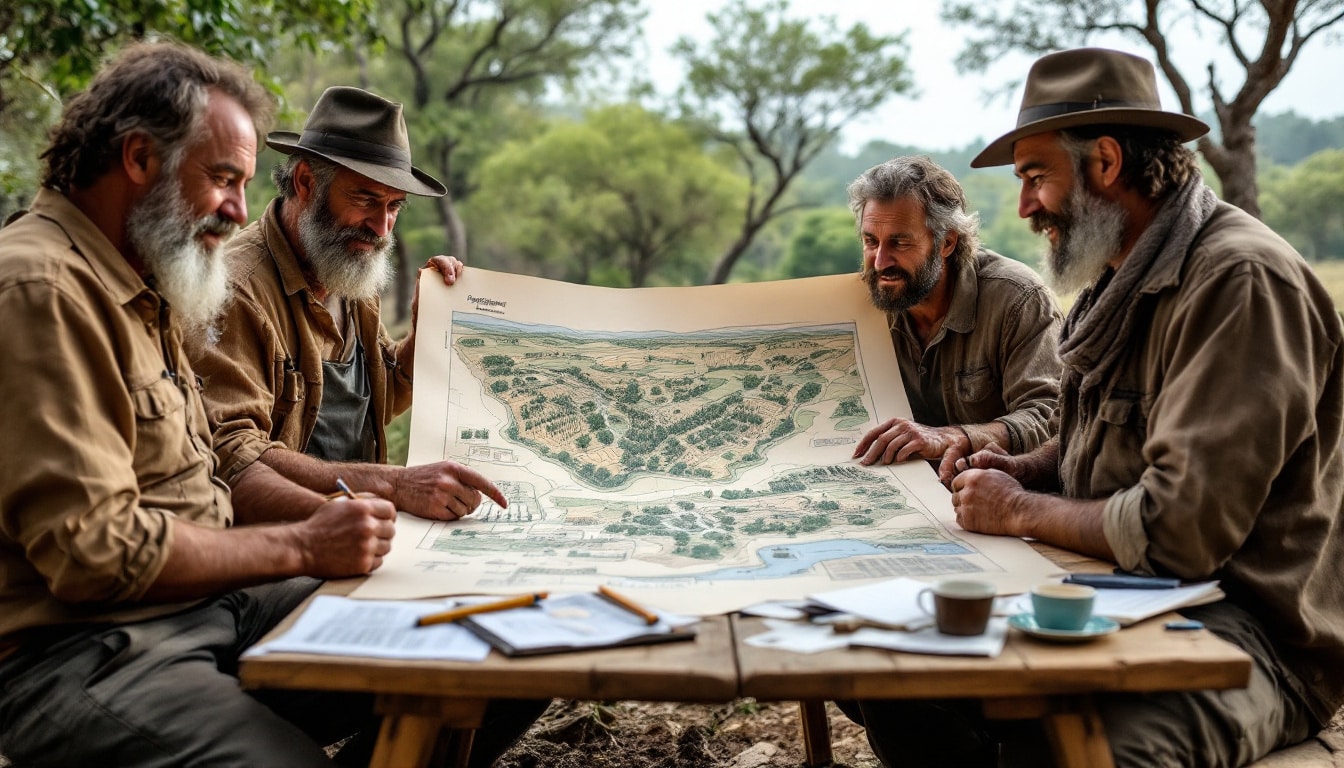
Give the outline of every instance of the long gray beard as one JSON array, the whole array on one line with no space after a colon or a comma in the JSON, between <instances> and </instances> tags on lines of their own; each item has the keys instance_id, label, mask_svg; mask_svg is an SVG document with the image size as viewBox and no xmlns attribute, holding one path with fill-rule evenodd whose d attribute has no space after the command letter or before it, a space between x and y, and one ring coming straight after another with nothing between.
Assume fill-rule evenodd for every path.
<instances>
[{"instance_id":1,"label":"long gray beard","mask_svg":"<svg viewBox=\"0 0 1344 768\"><path fill-rule=\"evenodd\" d=\"M393 273L391 261L388 257L395 243L392 233L382 237L372 236L360 227L341 227L330 213L326 191L315 196L299 216L299 239L310 268L317 279L329 294L351 300L362 300L377 297L390 284ZM371 242L375 247L369 252L354 251L348 246L355 240Z\"/></svg>"},{"instance_id":2,"label":"long gray beard","mask_svg":"<svg viewBox=\"0 0 1344 768\"><path fill-rule=\"evenodd\" d=\"M1119 252L1127 219L1127 213L1120 205L1107 201L1086 190L1083 182L1079 179L1068 199L1068 226L1061 231L1058 244L1048 248L1045 259L1050 284L1059 294L1070 294L1090 285L1100 278L1109 263Z\"/></svg>"},{"instance_id":3,"label":"long gray beard","mask_svg":"<svg viewBox=\"0 0 1344 768\"><path fill-rule=\"evenodd\" d=\"M129 241L154 279L155 289L168 303L185 330L193 333L208 330L221 313L231 294L222 244L237 231L237 224L214 214L195 220L175 178L166 175L130 213L127 224ZM221 245L213 247L204 246L197 236L207 232L221 235Z\"/></svg>"}]
</instances>

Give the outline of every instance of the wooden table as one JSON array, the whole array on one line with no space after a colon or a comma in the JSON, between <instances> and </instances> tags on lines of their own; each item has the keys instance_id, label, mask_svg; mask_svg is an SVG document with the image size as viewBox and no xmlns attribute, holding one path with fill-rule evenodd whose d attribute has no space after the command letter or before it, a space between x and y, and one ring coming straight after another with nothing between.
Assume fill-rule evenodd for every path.
<instances>
[{"instance_id":1,"label":"wooden table","mask_svg":"<svg viewBox=\"0 0 1344 768\"><path fill-rule=\"evenodd\" d=\"M701 621L695 641L511 659L494 652L482 663L390 660L277 653L243 660L239 674L244 686L374 693L384 720L371 766L383 768L424 766L453 730L458 731L456 763L463 766L470 747L470 731L480 725L486 702L492 698L557 698L583 700L633 700L720 703L743 697L801 702L807 766L821 766L831 762L825 700L864 698L981 698L990 718L1042 718L1060 766L1103 768L1112 764L1104 730L1093 708L1094 693L1241 688L1249 682L1250 656L1205 631L1169 632L1157 618L1084 645L1060 645L1041 642L1011 631L1003 653L995 659L926 656L871 649L847 649L807 655L750 647L741 640L764 629L760 619L718 616ZM357 581L325 584L321 594L347 594ZM288 629L298 611L266 638Z\"/></svg>"},{"instance_id":2,"label":"wooden table","mask_svg":"<svg viewBox=\"0 0 1344 768\"><path fill-rule=\"evenodd\" d=\"M1145 692L1239 688L1249 684L1251 657L1205 630L1175 633L1164 629L1164 618L1177 618L1173 615L1149 620L1086 644L1064 645L1036 640L1011 629L1003 652L996 658L943 657L854 648L805 655L747 645L741 640L765 630L760 619L733 617L733 632L738 641L736 658L741 677L739 694L766 701L800 700L807 766L825 765L831 761L828 726L823 702L838 699L914 699L973 698L982 699L987 717L1001 719L1041 719L1060 768L1107 768L1113 765L1105 731L1092 703L1093 694L1118 691Z\"/></svg>"},{"instance_id":3,"label":"wooden table","mask_svg":"<svg viewBox=\"0 0 1344 768\"><path fill-rule=\"evenodd\" d=\"M456 729L465 737L457 739L456 764L465 766L472 730L480 726L487 700L494 698L675 701L717 703L738 699L738 678L730 620L724 615L700 621L696 638L691 641L511 659L494 651L481 663L360 658L284 653L243 659L239 674L244 687L364 692L376 694L377 712L385 717L370 768L411 768L427 765L439 742ZM358 580L325 584L318 594L349 594ZM264 639L269 639L288 629L307 602Z\"/></svg>"}]
</instances>

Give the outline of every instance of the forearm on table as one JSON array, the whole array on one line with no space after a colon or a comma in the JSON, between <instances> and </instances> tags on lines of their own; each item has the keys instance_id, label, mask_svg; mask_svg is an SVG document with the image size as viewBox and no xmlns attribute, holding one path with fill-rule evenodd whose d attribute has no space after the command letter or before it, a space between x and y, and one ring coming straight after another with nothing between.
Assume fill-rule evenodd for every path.
<instances>
[{"instance_id":1,"label":"forearm on table","mask_svg":"<svg viewBox=\"0 0 1344 768\"><path fill-rule=\"evenodd\" d=\"M1011 436L1007 425L997 420L980 424L964 424L959 426L970 442L969 454L983 449L991 443L998 444L1006 450L1011 448Z\"/></svg>"},{"instance_id":2,"label":"forearm on table","mask_svg":"<svg viewBox=\"0 0 1344 768\"><path fill-rule=\"evenodd\" d=\"M177 519L173 524L171 543L164 566L144 595L145 601L168 602L194 599L303 574L303 561L300 543L300 531L297 525L271 525L224 529L210 529Z\"/></svg>"},{"instance_id":3,"label":"forearm on table","mask_svg":"<svg viewBox=\"0 0 1344 768\"><path fill-rule=\"evenodd\" d=\"M368 493L396 502L396 476L401 467L361 462L334 462L324 461L289 449L273 448L262 454L260 461L282 476L299 485L323 495L339 490L336 482L339 477L353 492Z\"/></svg>"},{"instance_id":4,"label":"forearm on table","mask_svg":"<svg viewBox=\"0 0 1344 768\"><path fill-rule=\"evenodd\" d=\"M1114 562L1115 555L1104 533L1103 516L1106 500L1079 500L1056 495L1031 492L1024 492L1014 500L1012 514L1014 535L1036 539L1071 551Z\"/></svg>"},{"instance_id":5,"label":"forearm on table","mask_svg":"<svg viewBox=\"0 0 1344 768\"><path fill-rule=\"evenodd\" d=\"M237 475L231 487L236 525L249 525L302 520L307 518L324 500L324 494L295 482L278 472L262 459L254 462ZM273 449L266 452L263 457L278 452L284 449Z\"/></svg>"}]
</instances>

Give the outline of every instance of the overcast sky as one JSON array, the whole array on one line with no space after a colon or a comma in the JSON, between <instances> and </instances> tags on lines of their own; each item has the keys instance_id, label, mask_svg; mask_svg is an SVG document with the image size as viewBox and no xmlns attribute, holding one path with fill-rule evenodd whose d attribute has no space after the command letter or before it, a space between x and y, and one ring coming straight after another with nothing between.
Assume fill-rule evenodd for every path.
<instances>
[{"instance_id":1,"label":"overcast sky","mask_svg":"<svg viewBox=\"0 0 1344 768\"><path fill-rule=\"evenodd\" d=\"M959 76L953 62L961 47L962 31L944 26L939 17L939 0L885 0L879 3L856 0L791 0L790 14L799 18L834 15L842 31L862 20L875 34L894 35L908 28L912 78L919 93L916 97L896 96L877 111L849 125L842 134L843 147L849 152L875 138L932 150L959 148L976 141L992 139L1012 129L1021 95L1020 87L1005 98L1001 95L988 103L982 93L1024 76L1033 57L1015 53L1003 58L989 75ZM1316 120L1344 115L1344 43L1317 36L1309 43L1286 79L1262 106L1262 112L1275 113L1291 110ZM650 0L645 35L650 57L650 74L660 93L673 92L685 74L680 62L667 52L680 35L706 39L712 34L705 14L722 6L721 0ZM1191 34L1178 46L1173 42L1173 56L1193 83L1202 84L1206 79L1204 68L1211 51L1222 52L1213 35L1201 37ZM1243 70L1228 57L1217 64L1225 93L1232 94L1240 86ZM1151 49L1118 38L1104 44L1151 58ZM1164 107L1175 110L1176 98L1159 75ZM1211 107L1203 93L1197 93L1197 111Z\"/></svg>"}]
</instances>

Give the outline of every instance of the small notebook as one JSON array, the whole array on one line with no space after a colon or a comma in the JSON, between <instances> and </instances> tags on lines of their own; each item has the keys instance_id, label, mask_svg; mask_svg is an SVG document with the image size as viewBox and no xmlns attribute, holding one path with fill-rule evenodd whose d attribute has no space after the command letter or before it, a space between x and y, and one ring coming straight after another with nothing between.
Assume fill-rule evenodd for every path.
<instances>
[{"instance_id":1,"label":"small notebook","mask_svg":"<svg viewBox=\"0 0 1344 768\"><path fill-rule=\"evenodd\" d=\"M695 618L655 611L659 618L657 623L650 625L642 618L595 593L578 593L549 597L532 606L469 616L457 622L472 631L506 656L522 656L688 640L696 636Z\"/></svg>"}]
</instances>

